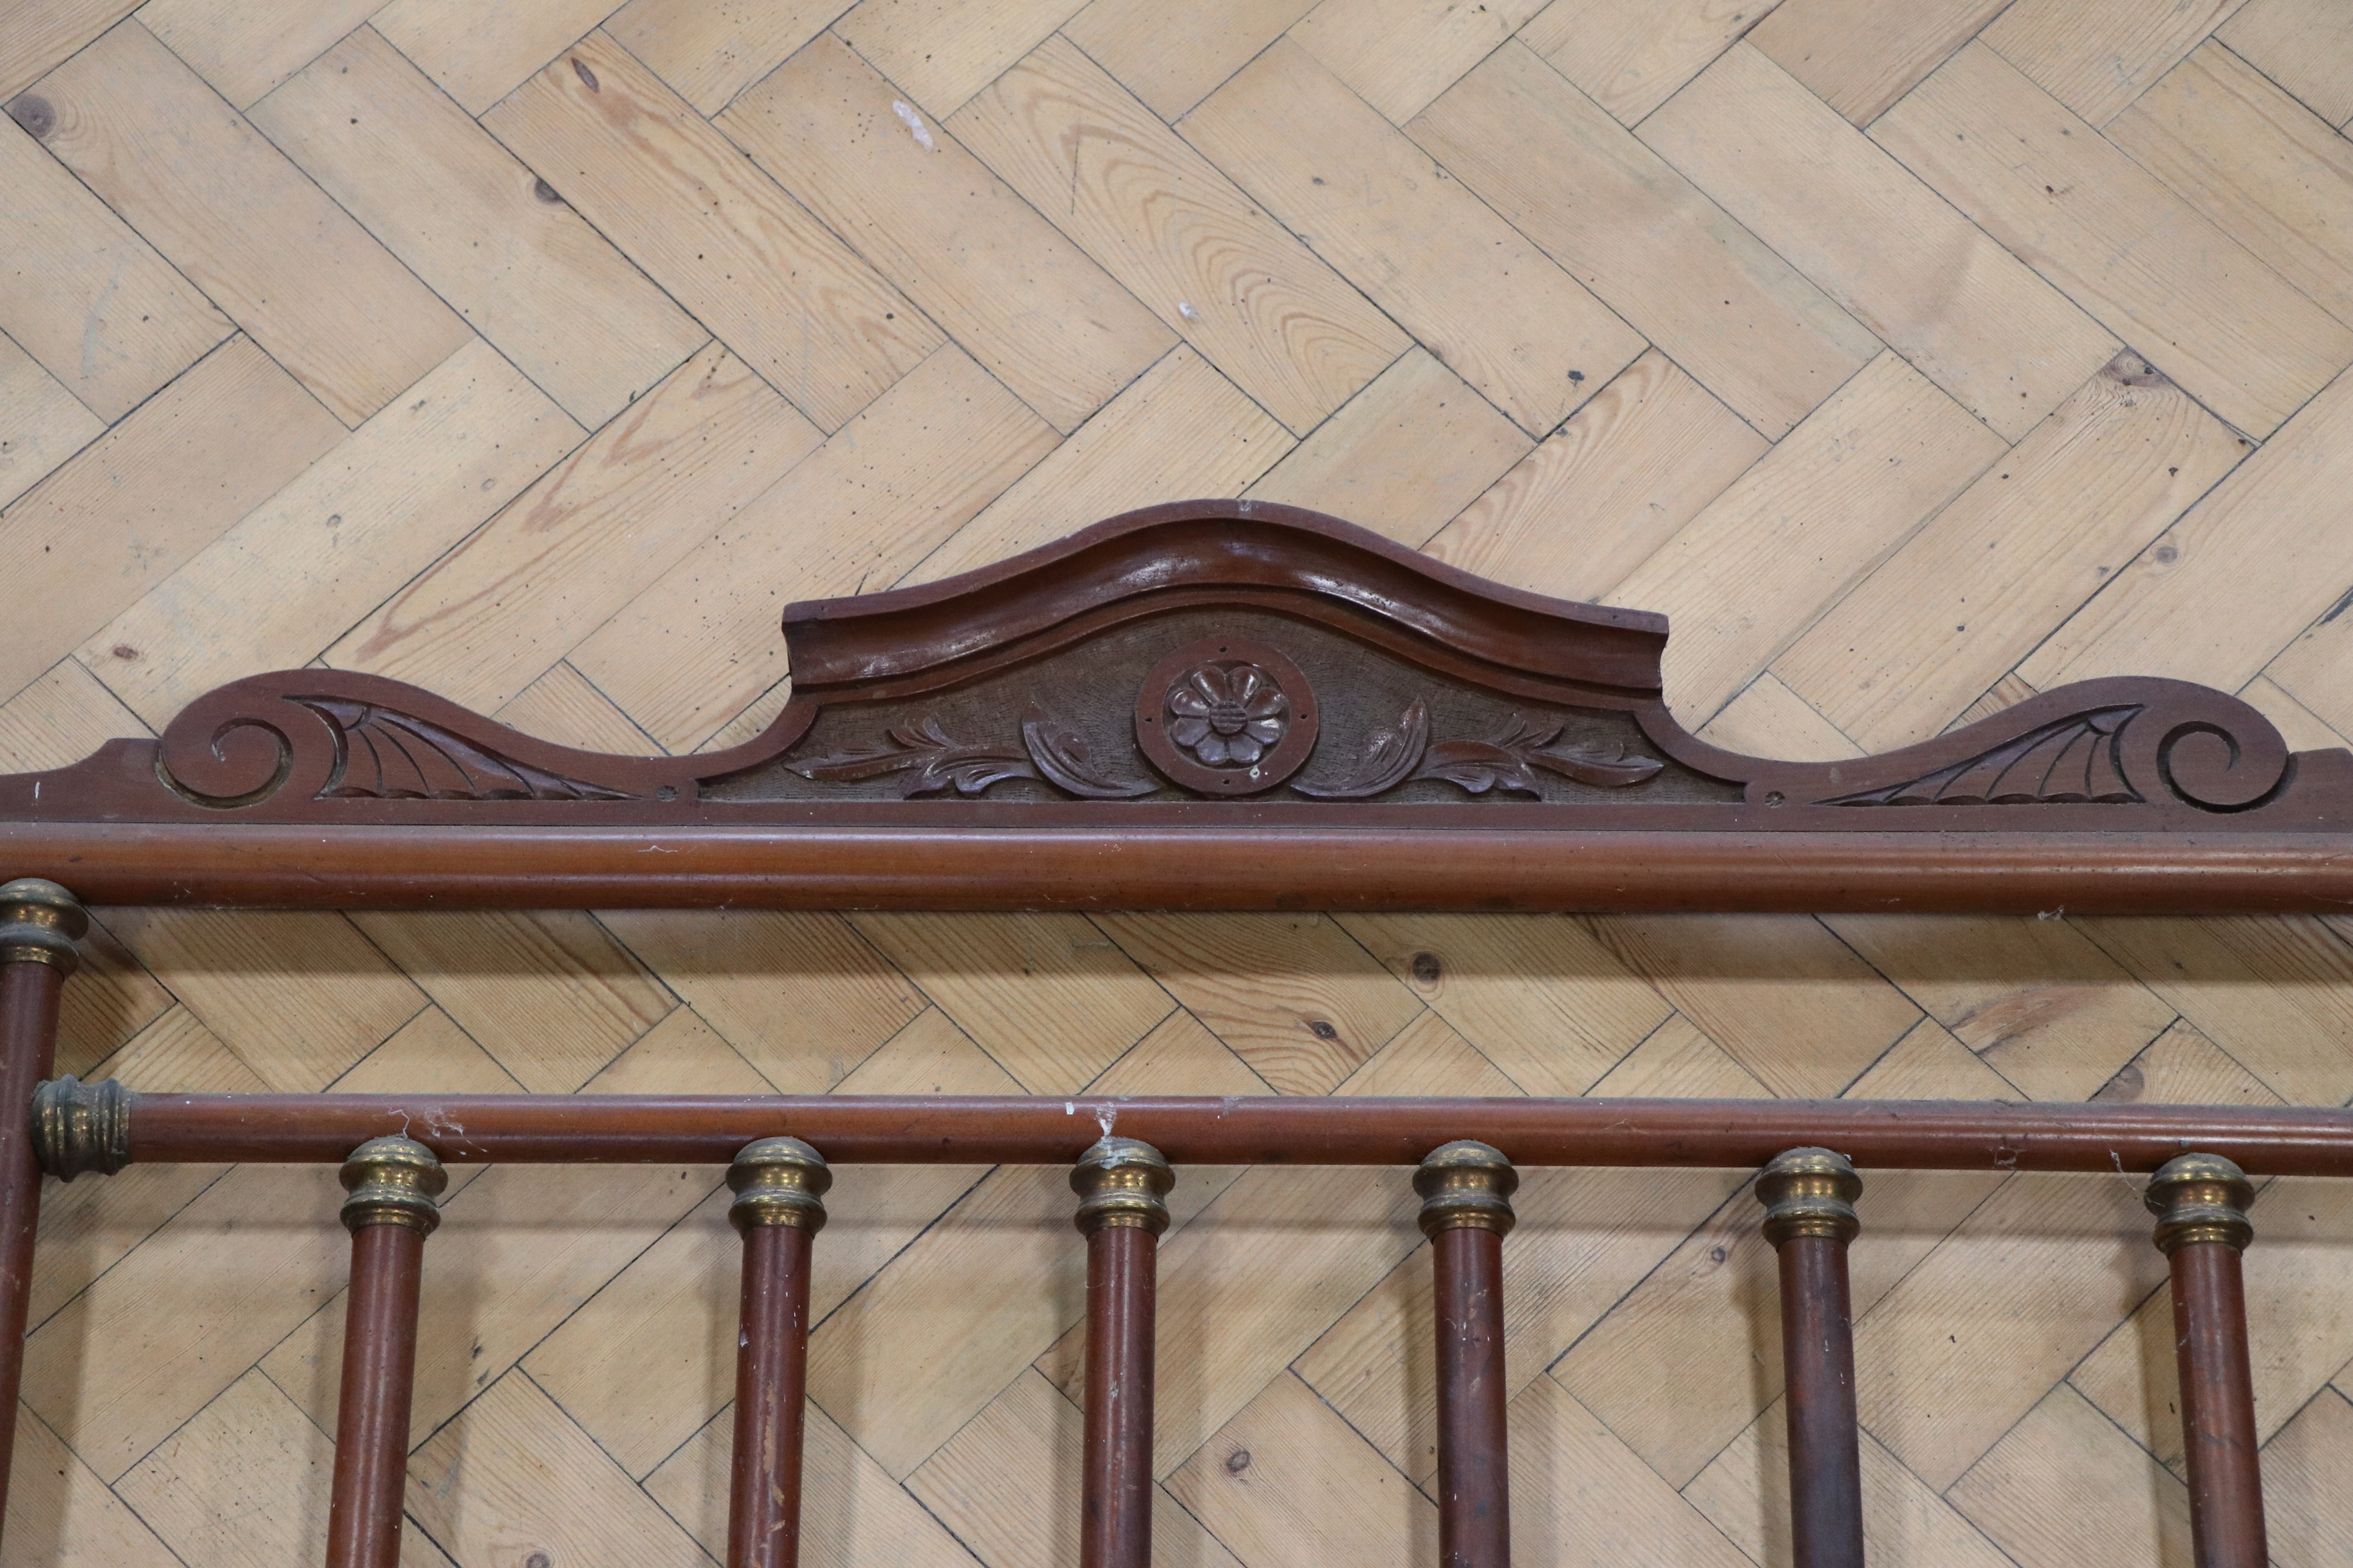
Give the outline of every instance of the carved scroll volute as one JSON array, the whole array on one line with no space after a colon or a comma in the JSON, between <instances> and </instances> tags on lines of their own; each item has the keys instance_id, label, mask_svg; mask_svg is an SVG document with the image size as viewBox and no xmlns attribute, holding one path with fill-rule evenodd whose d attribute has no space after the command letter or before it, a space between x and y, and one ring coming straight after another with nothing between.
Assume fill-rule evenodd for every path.
<instances>
[{"instance_id":1,"label":"carved scroll volute","mask_svg":"<svg viewBox=\"0 0 2353 1568\"><path fill-rule=\"evenodd\" d=\"M2264 800L2286 780L2290 749L2270 720L2234 696L2190 683L2150 678L2118 678L2061 687L1926 743L1839 764L1769 764L1756 770L1747 792L1750 802L1774 807L1787 803L1859 807L2176 804L2221 814L2240 811Z\"/></svg>"},{"instance_id":2,"label":"carved scroll volute","mask_svg":"<svg viewBox=\"0 0 2353 1568\"><path fill-rule=\"evenodd\" d=\"M2159 781L2175 797L2212 811L2237 811L2266 798L2284 780L2291 751L2270 720L2244 701L2219 691L2185 682L2164 681L2165 692L2120 739L2120 752L2128 776Z\"/></svg>"},{"instance_id":3,"label":"carved scroll volute","mask_svg":"<svg viewBox=\"0 0 2353 1568\"><path fill-rule=\"evenodd\" d=\"M229 810L276 798L303 802L324 799L578 802L647 799L668 804L691 792L691 764L596 755L532 739L401 683L342 672L292 671L248 678L207 693L181 712L165 731L157 752L156 770L163 784L196 805Z\"/></svg>"},{"instance_id":4,"label":"carved scroll volute","mask_svg":"<svg viewBox=\"0 0 2353 1568\"><path fill-rule=\"evenodd\" d=\"M165 784L199 805L225 808L248 805L294 789L294 798L308 799L322 794L337 762L336 737L327 717L247 680L215 689L184 709L164 731L158 754L158 773Z\"/></svg>"}]
</instances>

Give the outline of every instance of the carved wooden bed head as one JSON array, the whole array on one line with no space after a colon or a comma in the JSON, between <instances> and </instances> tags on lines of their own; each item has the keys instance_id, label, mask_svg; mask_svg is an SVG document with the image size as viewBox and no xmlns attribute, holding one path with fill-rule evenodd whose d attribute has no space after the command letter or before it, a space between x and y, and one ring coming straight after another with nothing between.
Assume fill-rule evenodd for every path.
<instances>
[{"instance_id":1,"label":"carved wooden bed head","mask_svg":"<svg viewBox=\"0 0 2353 1568\"><path fill-rule=\"evenodd\" d=\"M1250 501L1193 501L1137 510L999 564L927 586L788 606L783 620L794 686L780 717L751 742L710 754L646 759L586 752L530 738L401 682L320 669L238 679L190 703L159 740L119 740L69 768L0 778L0 848L11 868L66 880L93 901L322 905L1392 908L2204 911L2337 909L2353 890L2353 753L2291 752L2267 719L2232 695L2177 680L2113 678L2059 688L1927 742L1864 760L1799 763L1739 756L1696 740L1664 702L1662 616L1551 599L1485 582L1331 517Z\"/></svg>"},{"instance_id":2,"label":"carved wooden bed head","mask_svg":"<svg viewBox=\"0 0 2353 1568\"><path fill-rule=\"evenodd\" d=\"M328 1552L330 1568L397 1568L420 1279L448 1162L727 1162L743 1243L729 1568L791 1568L797 1560L809 1265L834 1161L1068 1163L1089 1256L1083 1568L1149 1568L1155 1238L1167 1225L1171 1163L1413 1163L1433 1261L1440 1552L1451 1568L1509 1568L1503 1266L1518 1164L1761 1165L1755 1190L1779 1263L1794 1559L1803 1568L1861 1568L1864 1545L1847 1256L1865 1167L2142 1173L2172 1275L2193 1534L2200 1568L2263 1568L2266 1559L2241 1262L2255 1174L2353 1175L2353 1115L2328 1108L1766 1100L142 1095L114 1083L51 1079L59 995L91 902L247 905L1387 908L2193 911L2337 909L2353 890L2353 753L2291 752L2263 717L2231 695L2173 680L2107 679L2048 692L1929 742L1859 762L1765 762L1705 745L1673 721L1662 692L1666 623L1642 612L1560 602L1482 582L1334 519L1285 508L1209 500L1134 512L1000 565L931 586L788 607L791 700L757 740L704 756L618 758L535 741L411 686L329 670L257 675L197 699L158 740L116 740L71 767L1 778L0 979L0 1410L16 1405L41 1183L158 1162L342 1162L353 1243Z\"/></svg>"}]
</instances>

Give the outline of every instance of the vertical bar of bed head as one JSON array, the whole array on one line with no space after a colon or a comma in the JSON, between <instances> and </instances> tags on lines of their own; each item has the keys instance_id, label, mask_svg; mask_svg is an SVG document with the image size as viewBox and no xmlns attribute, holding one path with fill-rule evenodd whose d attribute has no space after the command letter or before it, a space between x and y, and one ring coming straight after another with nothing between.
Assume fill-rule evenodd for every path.
<instances>
[{"instance_id":1,"label":"vertical bar of bed head","mask_svg":"<svg viewBox=\"0 0 2353 1568\"><path fill-rule=\"evenodd\" d=\"M24 878L0 886L0 1513L5 1515L42 1181L30 1128L35 1091L53 1068L62 984L79 963L78 940L87 931L87 914L73 895L53 882Z\"/></svg>"},{"instance_id":2,"label":"vertical bar of bed head","mask_svg":"<svg viewBox=\"0 0 2353 1568\"><path fill-rule=\"evenodd\" d=\"M1502 1242L1516 1220L1509 1200L1518 1183L1517 1173L1501 1152L1483 1143L1460 1140L1426 1155L1414 1181L1423 1201L1418 1220L1433 1246L1440 1540L1442 1568L1508 1568L1510 1554L1505 1359L1503 1307Z\"/></svg>"},{"instance_id":3,"label":"vertical bar of bed head","mask_svg":"<svg viewBox=\"0 0 2353 1568\"><path fill-rule=\"evenodd\" d=\"M2263 1568L2267 1554L2241 1255L2253 1235L2246 1213L2253 1189L2238 1165L2215 1154L2189 1153L2168 1162L2153 1177L2145 1201L2158 1218L2153 1240L2169 1261L2190 1505L2193 1555L2198 1568Z\"/></svg>"},{"instance_id":4,"label":"vertical bar of bed head","mask_svg":"<svg viewBox=\"0 0 2353 1568\"><path fill-rule=\"evenodd\" d=\"M827 1218L822 1200L831 1184L830 1169L815 1149L795 1138L775 1137L755 1141L740 1151L728 1173L735 1196L729 1214L743 1240L737 1372L727 1568L794 1568L798 1560L810 1265L813 1238Z\"/></svg>"},{"instance_id":5,"label":"vertical bar of bed head","mask_svg":"<svg viewBox=\"0 0 2353 1568\"><path fill-rule=\"evenodd\" d=\"M1070 1184L1081 1199L1074 1222L1088 1244L1087 1322L1081 1568L1150 1568L1152 1477L1157 1238L1170 1222L1164 1197L1173 1184L1173 1170L1156 1150L1135 1140L1108 1136L1089 1148L1073 1169Z\"/></svg>"},{"instance_id":6,"label":"vertical bar of bed head","mask_svg":"<svg viewBox=\"0 0 2353 1568\"><path fill-rule=\"evenodd\" d=\"M1852 1204L1862 1189L1861 1180L1844 1156L1821 1149L1794 1149L1767 1164L1756 1187L1758 1199L1767 1205L1763 1232L1777 1248L1779 1275L1792 1532L1794 1568L1862 1568L1864 1554L1848 1247L1859 1226Z\"/></svg>"},{"instance_id":7,"label":"vertical bar of bed head","mask_svg":"<svg viewBox=\"0 0 2353 1568\"><path fill-rule=\"evenodd\" d=\"M424 1243L439 1221L437 1200L447 1176L431 1151L406 1138L388 1135L364 1143L345 1162L341 1179L349 1194L341 1211L352 1236L352 1258L326 1560L329 1568L397 1568L399 1562Z\"/></svg>"}]
</instances>

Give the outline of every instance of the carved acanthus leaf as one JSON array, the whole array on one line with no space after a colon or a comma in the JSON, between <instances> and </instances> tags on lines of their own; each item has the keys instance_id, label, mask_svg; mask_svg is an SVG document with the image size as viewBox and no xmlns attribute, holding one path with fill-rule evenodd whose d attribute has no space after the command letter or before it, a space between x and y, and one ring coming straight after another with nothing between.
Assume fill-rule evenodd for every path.
<instances>
[{"instance_id":1,"label":"carved acanthus leaf","mask_svg":"<svg viewBox=\"0 0 2353 1568\"><path fill-rule=\"evenodd\" d=\"M901 799L948 792L976 796L1000 782L1018 778L1040 781L1082 798L1119 799L1148 794L1156 786L1148 781L1117 779L1097 768L1082 738L1031 700L1021 725L1022 745L966 744L949 736L935 715L889 729L883 741L786 764L795 773L812 781L847 783L891 777Z\"/></svg>"},{"instance_id":2,"label":"carved acanthus leaf","mask_svg":"<svg viewBox=\"0 0 2353 1568\"><path fill-rule=\"evenodd\" d=\"M1007 779L1040 777L1020 747L964 744L947 735L936 717L926 717L915 723L891 727L881 743L855 747L787 764L793 772L813 781L849 783L896 775L894 789L902 799L950 790L969 796Z\"/></svg>"},{"instance_id":3,"label":"carved acanthus leaf","mask_svg":"<svg viewBox=\"0 0 2353 1568\"><path fill-rule=\"evenodd\" d=\"M2120 751L2125 731L2143 705L2128 704L2095 709L2045 724L1989 751L1905 783L1825 800L1819 804L1848 806L2018 805L2081 803L2135 804L2145 799L2126 779Z\"/></svg>"},{"instance_id":4,"label":"carved acanthus leaf","mask_svg":"<svg viewBox=\"0 0 2353 1568\"><path fill-rule=\"evenodd\" d=\"M1428 746L1428 713L1426 702L1418 697L1405 710L1396 729L1376 728L1367 736L1360 757L1351 773L1325 786L1298 781L1293 787L1301 795L1321 799L1361 799L1379 795L1405 782L1420 763Z\"/></svg>"},{"instance_id":5,"label":"carved acanthus leaf","mask_svg":"<svg viewBox=\"0 0 2353 1568\"><path fill-rule=\"evenodd\" d=\"M1147 779L1121 780L1096 769L1087 744L1078 733L1056 721L1033 700L1026 710L1021 731L1030 760L1048 781L1068 793L1085 798L1104 799L1132 798L1149 793L1156 786Z\"/></svg>"},{"instance_id":6,"label":"carved acanthus leaf","mask_svg":"<svg viewBox=\"0 0 2353 1568\"><path fill-rule=\"evenodd\" d=\"M372 704L349 700L298 697L293 700L325 721L334 738L334 764L317 798L575 801L635 799L631 794L536 768L469 741L438 725Z\"/></svg>"},{"instance_id":7,"label":"carved acanthus leaf","mask_svg":"<svg viewBox=\"0 0 2353 1568\"><path fill-rule=\"evenodd\" d=\"M1444 779L1477 795L1496 788L1541 797L1542 788L1531 770L1538 767L1597 787L1614 788L1634 785L1656 774L1663 764L1657 759L1574 744L1555 748L1564 724L1542 726L1514 713L1499 734L1486 741L1452 741L1434 744L1414 777Z\"/></svg>"},{"instance_id":8,"label":"carved acanthus leaf","mask_svg":"<svg viewBox=\"0 0 2353 1568\"><path fill-rule=\"evenodd\" d=\"M1367 799L1411 780L1431 779L1451 783L1476 795L1497 789L1541 797L1543 789L1533 770L1542 769L1599 788L1622 788L1640 784L1662 771L1662 762L1620 748L1608 749L1575 743L1557 744L1564 722L1545 726L1513 713L1499 732L1488 740L1451 740L1430 744L1427 703L1419 698L1405 711L1397 729L1376 729L1368 735L1362 756L1350 774L1330 785L1296 784L1299 793L1319 799Z\"/></svg>"}]
</instances>

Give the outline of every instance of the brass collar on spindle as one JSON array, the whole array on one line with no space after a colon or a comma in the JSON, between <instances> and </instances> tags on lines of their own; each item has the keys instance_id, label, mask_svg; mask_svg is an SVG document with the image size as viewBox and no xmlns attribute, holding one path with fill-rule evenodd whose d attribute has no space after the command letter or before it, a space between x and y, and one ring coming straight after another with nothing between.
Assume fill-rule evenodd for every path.
<instances>
[{"instance_id":1,"label":"brass collar on spindle","mask_svg":"<svg viewBox=\"0 0 2353 1568\"><path fill-rule=\"evenodd\" d=\"M111 1079L83 1083L69 1074L41 1083L35 1091L31 1117L31 1137L37 1161L44 1173L69 1183L83 1173L115 1173L131 1163L130 1115L137 1096Z\"/></svg>"},{"instance_id":2,"label":"brass collar on spindle","mask_svg":"<svg viewBox=\"0 0 2353 1568\"><path fill-rule=\"evenodd\" d=\"M1460 1227L1483 1228L1504 1237L1515 1225L1515 1214L1509 1200L1520 1182L1515 1170L1503 1152L1481 1142L1463 1140L1447 1143L1425 1156L1413 1179L1414 1188L1423 1200L1418 1221L1425 1236L1434 1240L1442 1230Z\"/></svg>"},{"instance_id":3,"label":"brass collar on spindle","mask_svg":"<svg viewBox=\"0 0 2353 1568\"><path fill-rule=\"evenodd\" d=\"M26 877L0 885L0 964L26 962L46 963L70 975L79 963L79 942L88 931L89 918L79 900L65 888L46 879Z\"/></svg>"},{"instance_id":4,"label":"brass collar on spindle","mask_svg":"<svg viewBox=\"0 0 2353 1568\"><path fill-rule=\"evenodd\" d=\"M1852 1204L1863 1190L1861 1178L1845 1156L1823 1148L1800 1148L1785 1152L1768 1163L1756 1184L1756 1195L1767 1209L1762 1224L1763 1235L1777 1247L1799 1237L1820 1237L1849 1243L1858 1232L1859 1222Z\"/></svg>"},{"instance_id":5,"label":"brass collar on spindle","mask_svg":"<svg viewBox=\"0 0 2353 1568\"><path fill-rule=\"evenodd\" d=\"M2144 1196L2147 1207L2159 1218L2154 1232L2155 1245L2168 1257L2183 1246L2217 1242L2242 1251L2253 1235L2246 1211L2254 1191L2242 1169L2229 1159L2214 1154L2193 1152L2175 1157L2155 1173Z\"/></svg>"},{"instance_id":6,"label":"brass collar on spindle","mask_svg":"<svg viewBox=\"0 0 2353 1568\"><path fill-rule=\"evenodd\" d=\"M349 1195L342 1206L341 1219L353 1232L374 1226L399 1225L429 1236L440 1222L436 1200L446 1185L447 1174L435 1154L422 1143L394 1134L368 1141L353 1152L342 1168L340 1180Z\"/></svg>"},{"instance_id":7,"label":"brass collar on spindle","mask_svg":"<svg viewBox=\"0 0 2353 1568\"><path fill-rule=\"evenodd\" d=\"M1107 1226L1142 1227L1156 1237L1166 1231L1171 1220L1164 1196L1174 1185L1174 1170L1157 1150L1139 1140L1105 1136L1082 1154L1069 1180L1081 1201L1073 1222L1082 1233L1090 1236Z\"/></svg>"},{"instance_id":8,"label":"brass collar on spindle","mask_svg":"<svg viewBox=\"0 0 2353 1568\"><path fill-rule=\"evenodd\" d=\"M813 1235L826 1225L828 1215L822 1201L833 1180L828 1164L813 1146L784 1135L757 1140L740 1151L730 1168L726 1183L736 1194L730 1206L730 1219L740 1233L747 1236L757 1227L783 1226L804 1229Z\"/></svg>"}]
</instances>

